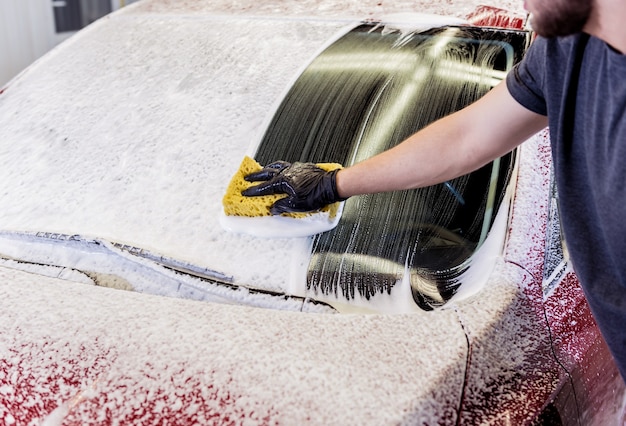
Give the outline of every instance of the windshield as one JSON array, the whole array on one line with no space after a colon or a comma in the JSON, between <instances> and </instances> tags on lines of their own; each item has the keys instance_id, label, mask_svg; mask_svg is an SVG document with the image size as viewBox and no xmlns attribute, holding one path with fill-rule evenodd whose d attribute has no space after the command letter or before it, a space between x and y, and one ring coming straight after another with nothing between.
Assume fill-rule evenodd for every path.
<instances>
[{"instance_id":1,"label":"windshield","mask_svg":"<svg viewBox=\"0 0 626 426\"><path fill-rule=\"evenodd\" d=\"M373 25L361 25L333 43L308 66L286 96L273 118L255 156L262 165L278 159L294 161L334 162L350 165L391 147L430 123L475 101L498 83L521 57L528 42L527 33L470 28L446 27L418 34L404 33ZM350 300L356 297L368 298L381 293L389 293L406 275L410 276L413 299L424 310L443 305L456 293L461 282L458 277L469 267L469 260L485 239L504 196L514 165L513 152L475 172L443 184L416 190L354 197L346 202L342 219L336 229L315 237L306 287L313 297L331 296Z\"/></svg>"}]
</instances>

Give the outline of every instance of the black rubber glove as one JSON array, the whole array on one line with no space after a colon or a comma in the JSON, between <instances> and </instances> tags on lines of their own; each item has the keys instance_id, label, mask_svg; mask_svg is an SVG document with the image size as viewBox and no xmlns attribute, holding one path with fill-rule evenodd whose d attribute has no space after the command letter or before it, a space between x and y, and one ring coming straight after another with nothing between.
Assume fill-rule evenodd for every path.
<instances>
[{"instance_id":1,"label":"black rubber glove","mask_svg":"<svg viewBox=\"0 0 626 426\"><path fill-rule=\"evenodd\" d=\"M312 163L304 163L298 162L292 163L277 161L266 166L260 171L246 176L245 180L251 182L263 181L263 183L247 189L241 193L245 196L256 196L278 194L287 194L287 196L275 202L270 209L271 215L278 215L282 213L297 212L308 212L315 211L325 206L336 202L346 200L338 195L336 187L336 174L338 170L328 172Z\"/></svg>"}]
</instances>

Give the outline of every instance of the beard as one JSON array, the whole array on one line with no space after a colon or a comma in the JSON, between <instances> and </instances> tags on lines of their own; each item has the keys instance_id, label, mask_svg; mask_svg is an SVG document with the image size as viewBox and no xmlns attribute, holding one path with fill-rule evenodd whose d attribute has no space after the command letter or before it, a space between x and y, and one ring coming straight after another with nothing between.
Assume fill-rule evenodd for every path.
<instances>
[{"instance_id":1,"label":"beard","mask_svg":"<svg viewBox=\"0 0 626 426\"><path fill-rule=\"evenodd\" d=\"M581 32L583 29L591 13L593 0L539 0L537 5L531 15L531 25L534 31L538 34L545 37L550 37L565 36Z\"/></svg>"}]
</instances>

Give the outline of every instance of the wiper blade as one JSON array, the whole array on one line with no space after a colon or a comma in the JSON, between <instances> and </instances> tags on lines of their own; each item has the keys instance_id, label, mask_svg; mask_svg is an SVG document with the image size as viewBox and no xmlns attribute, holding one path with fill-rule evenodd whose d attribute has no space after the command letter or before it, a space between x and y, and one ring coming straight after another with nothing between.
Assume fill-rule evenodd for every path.
<instances>
[{"instance_id":1,"label":"wiper blade","mask_svg":"<svg viewBox=\"0 0 626 426\"><path fill-rule=\"evenodd\" d=\"M233 284L233 277L214 270L197 266L187 262L182 261L169 257L156 254L144 249L125 244L115 243L109 243L114 247L124 252L130 253L135 256L149 260L169 269L208 280L218 282L224 284Z\"/></svg>"},{"instance_id":2,"label":"wiper blade","mask_svg":"<svg viewBox=\"0 0 626 426\"><path fill-rule=\"evenodd\" d=\"M334 308L316 300L263 290L236 283L232 276L134 246L68 234L41 232L0 232L0 265L77 282L85 282L85 275L96 285L133 290L139 292L220 303L249 305L258 307L311 312L336 312ZM60 271L73 271L69 275ZM107 285L107 280L115 285Z\"/></svg>"}]
</instances>

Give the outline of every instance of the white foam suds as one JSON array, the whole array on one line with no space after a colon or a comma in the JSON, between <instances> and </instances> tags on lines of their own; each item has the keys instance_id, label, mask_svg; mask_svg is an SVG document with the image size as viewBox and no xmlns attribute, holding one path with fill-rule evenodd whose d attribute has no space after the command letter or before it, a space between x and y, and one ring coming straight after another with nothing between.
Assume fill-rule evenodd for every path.
<instances>
[{"instance_id":1,"label":"white foam suds","mask_svg":"<svg viewBox=\"0 0 626 426\"><path fill-rule=\"evenodd\" d=\"M404 36L414 33L426 31L430 29L446 26L458 26L467 24L466 20L449 16L443 16L434 14L420 13L396 13L381 16L381 23L384 27L383 32L399 32Z\"/></svg>"},{"instance_id":2,"label":"white foam suds","mask_svg":"<svg viewBox=\"0 0 626 426\"><path fill-rule=\"evenodd\" d=\"M331 230L337 226L342 215L344 202L341 202L335 215L331 217L330 212L315 212L301 218L286 217L281 215L257 217L229 216L222 212L219 218L220 223L223 228L231 232L246 234L257 237L268 238L292 238L307 237Z\"/></svg>"},{"instance_id":3,"label":"white foam suds","mask_svg":"<svg viewBox=\"0 0 626 426\"><path fill-rule=\"evenodd\" d=\"M497 259L502 257L503 249L506 239L508 228L508 222L510 201L509 196L500 206L495 219L484 242L472 256L468 259L469 267L459 278L461 284L457 292L448 303L453 303L473 296L481 292L487 282L490 278Z\"/></svg>"}]
</instances>

